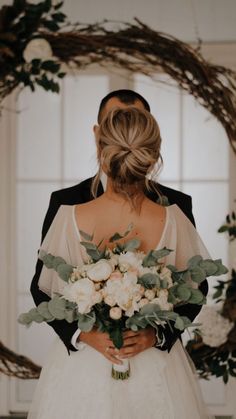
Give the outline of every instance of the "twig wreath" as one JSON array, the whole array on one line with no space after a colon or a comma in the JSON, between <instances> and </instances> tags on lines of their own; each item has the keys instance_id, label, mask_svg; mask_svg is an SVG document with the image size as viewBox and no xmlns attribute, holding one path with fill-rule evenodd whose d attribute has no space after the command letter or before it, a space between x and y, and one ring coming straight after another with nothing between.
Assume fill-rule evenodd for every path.
<instances>
[{"instance_id":1,"label":"twig wreath","mask_svg":"<svg viewBox=\"0 0 236 419\"><path fill-rule=\"evenodd\" d=\"M16 88L29 86L33 92L37 84L48 90L59 92L59 79L64 77L66 73L62 69L62 64L66 64L68 69L72 68L81 69L95 63L107 67L113 65L133 72L137 72L152 77L159 71L166 73L177 82L178 86L194 96L199 103L218 119L225 129L233 150L236 152L236 72L230 69L207 62L200 53L200 44L194 48L170 35L153 30L136 18L133 23L120 23L120 30L111 30L109 21L85 25L78 23L70 24L65 14L60 11L64 1L47 0L43 1L31 0L14 0L12 6L3 6L0 11L0 102Z\"/></svg>"}]
</instances>

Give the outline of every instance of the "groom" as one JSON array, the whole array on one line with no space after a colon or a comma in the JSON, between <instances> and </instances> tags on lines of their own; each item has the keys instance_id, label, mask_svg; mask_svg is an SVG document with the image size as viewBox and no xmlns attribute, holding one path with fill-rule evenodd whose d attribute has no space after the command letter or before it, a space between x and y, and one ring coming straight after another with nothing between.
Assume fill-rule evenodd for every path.
<instances>
[{"instance_id":1,"label":"groom","mask_svg":"<svg viewBox=\"0 0 236 419\"><path fill-rule=\"evenodd\" d=\"M62 205L72 205L84 203L93 199L90 189L91 187L92 177L72 187L60 190L52 193L48 210L45 217L42 230L42 240L43 240L61 204ZM145 109L150 112L150 107L147 101L139 94L131 90L123 90L112 91L102 99L99 109L98 116L98 125L103 118L112 108L117 107L124 108L131 105L140 109ZM77 326L77 322L68 323L64 320L55 320L49 323L64 343L68 350L75 351L80 348L79 339L79 331ZM163 196L167 197L169 204L177 204L193 224L195 226L192 209L191 197L183 193L158 184L158 189ZM159 327L156 347L162 350L169 350L182 333L176 330L172 331L167 324L165 327ZM31 291L35 304L38 305L44 301L49 301L50 298L39 289L38 283L43 264L39 259L36 265L36 270L31 285ZM178 313L183 316L188 316L192 322L201 309L201 305L187 304L178 308ZM98 190L98 196L101 195L106 187L106 176L104 175L101 180ZM156 193L146 191L146 195L155 202L159 199ZM207 296L208 286L206 279L200 286L201 291Z\"/></svg>"}]
</instances>

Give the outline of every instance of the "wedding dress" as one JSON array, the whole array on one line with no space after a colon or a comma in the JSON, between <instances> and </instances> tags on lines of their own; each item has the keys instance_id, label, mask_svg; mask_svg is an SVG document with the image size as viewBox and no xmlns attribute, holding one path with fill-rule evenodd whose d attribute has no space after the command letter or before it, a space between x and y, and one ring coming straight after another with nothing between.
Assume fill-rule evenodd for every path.
<instances>
[{"instance_id":1,"label":"wedding dress","mask_svg":"<svg viewBox=\"0 0 236 419\"><path fill-rule=\"evenodd\" d=\"M116 380L111 377L111 363L100 353L85 343L83 349L68 354L67 349L59 338L55 338L40 376L28 417L28 419L175 419L203 419L210 418L202 398L194 365L179 340L173 346L169 353L153 347L146 350L131 358L130 363L131 376L126 380ZM180 269L185 267L188 259L194 255L200 254L205 258L210 257L198 234L188 219L176 205L166 206L166 222L157 250L166 247L174 250L163 260L167 264L174 264ZM80 237L78 227L75 220L75 206L61 206L54 220L42 245L42 249L54 255L61 256L69 263L76 265L82 262L85 250L80 244ZM53 270L43 267L39 282L39 286L42 290L50 295L54 292L61 292L64 283Z\"/></svg>"}]
</instances>

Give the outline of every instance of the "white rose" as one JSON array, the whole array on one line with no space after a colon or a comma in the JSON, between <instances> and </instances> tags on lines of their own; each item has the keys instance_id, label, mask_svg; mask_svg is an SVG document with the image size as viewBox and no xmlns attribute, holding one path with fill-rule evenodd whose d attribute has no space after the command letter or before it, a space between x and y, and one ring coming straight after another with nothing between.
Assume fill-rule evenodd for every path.
<instances>
[{"instance_id":1,"label":"white rose","mask_svg":"<svg viewBox=\"0 0 236 419\"><path fill-rule=\"evenodd\" d=\"M147 298L143 298L139 301L138 306L141 308L145 305L149 303L149 300Z\"/></svg>"},{"instance_id":2,"label":"white rose","mask_svg":"<svg viewBox=\"0 0 236 419\"><path fill-rule=\"evenodd\" d=\"M221 345L227 341L228 334L235 324L231 322L226 318L224 318L221 314L217 312L215 307L209 306L203 306L201 311L197 318L197 322L202 323L199 329L201 329L203 342L207 345L213 347L217 347Z\"/></svg>"},{"instance_id":3,"label":"white rose","mask_svg":"<svg viewBox=\"0 0 236 419\"><path fill-rule=\"evenodd\" d=\"M74 283L66 285L63 290L63 296L68 300L74 302L78 305L78 309L79 313L84 314L89 312L94 303L93 301L94 297L95 291L94 283L90 280L87 278L82 278Z\"/></svg>"},{"instance_id":4,"label":"white rose","mask_svg":"<svg viewBox=\"0 0 236 419\"><path fill-rule=\"evenodd\" d=\"M173 304L168 302L168 291L165 289L160 289L158 293L158 297L153 299L152 302L153 303L158 304L162 310L171 310L173 308Z\"/></svg>"},{"instance_id":5,"label":"white rose","mask_svg":"<svg viewBox=\"0 0 236 419\"><path fill-rule=\"evenodd\" d=\"M108 295L104 298L104 302L108 305L112 307L116 304L116 302L115 298L110 295Z\"/></svg>"},{"instance_id":6,"label":"white rose","mask_svg":"<svg viewBox=\"0 0 236 419\"><path fill-rule=\"evenodd\" d=\"M101 281L103 280L107 280L111 274L113 270L111 266L107 260L105 259L100 259L99 261L92 265L91 266L87 271L87 276L92 280L95 282Z\"/></svg>"},{"instance_id":7,"label":"white rose","mask_svg":"<svg viewBox=\"0 0 236 419\"><path fill-rule=\"evenodd\" d=\"M122 316L122 310L118 307L112 307L109 312L111 318L115 320L117 320L121 318Z\"/></svg>"},{"instance_id":8,"label":"white rose","mask_svg":"<svg viewBox=\"0 0 236 419\"><path fill-rule=\"evenodd\" d=\"M23 52L23 56L26 62L29 63L34 59L41 59L42 61L50 59L53 55L52 49L49 43L43 38L37 38L30 40Z\"/></svg>"},{"instance_id":9,"label":"white rose","mask_svg":"<svg viewBox=\"0 0 236 419\"><path fill-rule=\"evenodd\" d=\"M144 294L147 299L148 297L148 300L153 300L155 297L155 293L152 289L148 289L144 292L146 293Z\"/></svg>"},{"instance_id":10,"label":"white rose","mask_svg":"<svg viewBox=\"0 0 236 419\"><path fill-rule=\"evenodd\" d=\"M95 292L93 295L92 300L94 304L98 304L102 302L103 298L102 293L100 292Z\"/></svg>"},{"instance_id":11,"label":"white rose","mask_svg":"<svg viewBox=\"0 0 236 419\"><path fill-rule=\"evenodd\" d=\"M142 260L136 255L138 254L129 251L128 252L120 255L118 260L119 262L119 266L124 266L128 267L127 271L129 268L129 267L138 268L141 266Z\"/></svg>"},{"instance_id":12,"label":"white rose","mask_svg":"<svg viewBox=\"0 0 236 419\"><path fill-rule=\"evenodd\" d=\"M168 283L168 288L169 288L173 285L173 281L171 276L172 272L166 267L163 267L161 270L160 275L159 273L161 280L166 280Z\"/></svg>"}]
</instances>

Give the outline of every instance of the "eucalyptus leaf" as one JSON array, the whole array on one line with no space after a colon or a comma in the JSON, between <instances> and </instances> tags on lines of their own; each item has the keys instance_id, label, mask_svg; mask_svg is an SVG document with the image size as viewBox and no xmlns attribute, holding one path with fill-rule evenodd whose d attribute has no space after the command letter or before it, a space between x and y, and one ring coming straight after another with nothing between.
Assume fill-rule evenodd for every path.
<instances>
[{"instance_id":1,"label":"eucalyptus leaf","mask_svg":"<svg viewBox=\"0 0 236 419\"><path fill-rule=\"evenodd\" d=\"M210 259L208 259L201 261L199 264L199 266L205 270L206 274L206 276L210 276L215 275L218 270L218 266L217 265L214 261Z\"/></svg>"},{"instance_id":2,"label":"eucalyptus leaf","mask_svg":"<svg viewBox=\"0 0 236 419\"><path fill-rule=\"evenodd\" d=\"M146 288L151 289L149 288L159 287L160 285L160 279L159 275L151 273L147 273L138 278L138 283L142 285Z\"/></svg>"},{"instance_id":3,"label":"eucalyptus leaf","mask_svg":"<svg viewBox=\"0 0 236 419\"><path fill-rule=\"evenodd\" d=\"M177 286L176 291L177 296L183 301L188 301L191 296L191 291L187 284L182 284Z\"/></svg>"},{"instance_id":4,"label":"eucalyptus leaf","mask_svg":"<svg viewBox=\"0 0 236 419\"><path fill-rule=\"evenodd\" d=\"M79 312L78 319L78 326L82 331L87 332L91 331L94 325L96 320L96 316L94 311L89 312L91 313L85 314L80 314Z\"/></svg>"},{"instance_id":5,"label":"eucalyptus leaf","mask_svg":"<svg viewBox=\"0 0 236 419\"><path fill-rule=\"evenodd\" d=\"M190 268L190 272L192 281L199 283L203 282L204 281L206 277L206 273L204 269L198 266L193 267L195 268Z\"/></svg>"},{"instance_id":6,"label":"eucalyptus leaf","mask_svg":"<svg viewBox=\"0 0 236 419\"><path fill-rule=\"evenodd\" d=\"M87 241L92 241L94 236L95 235L90 235L82 230L79 230L79 232L82 238L86 240Z\"/></svg>"},{"instance_id":7,"label":"eucalyptus leaf","mask_svg":"<svg viewBox=\"0 0 236 419\"><path fill-rule=\"evenodd\" d=\"M183 319L179 316L178 318L177 316L174 326L175 328L181 331L184 330L184 323Z\"/></svg>"},{"instance_id":8,"label":"eucalyptus leaf","mask_svg":"<svg viewBox=\"0 0 236 419\"><path fill-rule=\"evenodd\" d=\"M114 344L115 347L119 349L123 346L123 338L122 331L120 327L115 327L110 331L109 335Z\"/></svg>"},{"instance_id":9,"label":"eucalyptus leaf","mask_svg":"<svg viewBox=\"0 0 236 419\"><path fill-rule=\"evenodd\" d=\"M48 309L51 314L58 320L62 320L65 318L65 314L66 300L58 296L54 296L49 302L48 305Z\"/></svg>"},{"instance_id":10,"label":"eucalyptus leaf","mask_svg":"<svg viewBox=\"0 0 236 419\"><path fill-rule=\"evenodd\" d=\"M111 243L121 239L127 236L133 228L133 223L131 223L129 224L127 229L123 235L117 232L109 239L110 244Z\"/></svg>"},{"instance_id":11,"label":"eucalyptus leaf","mask_svg":"<svg viewBox=\"0 0 236 419\"><path fill-rule=\"evenodd\" d=\"M153 251L153 255L157 261L162 258L169 255L173 250L171 249L169 249L165 247L159 250L155 250Z\"/></svg>"},{"instance_id":12,"label":"eucalyptus leaf","mask_svg":"<svg viewBox=\"0 0 236 419\"><path fill-rule=\"evenodd\" d=\"M53 269L57 270L57 267L62 264L66 264L66 261L61 257L55 257L52 263L53 267L52 265Z\"/></svg>"},{"instance_id":13,"label":"eucalyptus leaf","mask_svg":"<svg viewBox=\"0 0 236 419\"><path fill-rule=\"evenodd\" d=\"M217 276L220 275L225 274L229 271L228 270L226 266L222 264L222 260L220 259L216 260L214 260L214 262L217 266L218 269L215 275Z\"/></svg>"},{"instance_id":14,"label":"eucalyptus leaf","mask_svg":"<svg viewBox=\"0 0 236 419\"><path fill-rule=\"evenodd\" d=\"M203 260L202 256L198 255L196 255L194 256L188 260L187 266L190 268L194 268L194 267L199 265L199 263Z\"/></svg>"},{"instance_id":15,"label":"eucalyptus leaf","mask_svg":"<svg viewBox=\"0 0 236 419\"><path fill-rule=\"evenodd\" d=\"M37 308L39 313L44 319L44 320L48 321L52 321L54 318L52 314L50 312L48 308L48 302L44 301L45 302L40 303Z\"/></svg>"},{"instance_id":16,"label":"eucalyptus leaf","mask_svg":"<svg viewBox=\"0 0 236 419\"><path fill-rule=\"evenodd\" d=\"M135 238L131 240L126 243L125 242L124 251L129 252L127 251L132 251L138 249L140 246L141 242L140 240Z\"/></svg>"},{"instance_id":17,"label":"eucalyptus leaf","mask_svg":"<svg viewBox=\"0 0 236 419\"><path fill-rule=\"evenodd\" d=\"M38 312L37 308L33 308L29 311L29 315L31 316L32 321L39 323L43 322L44 320L42 315Z\"/></svg>"},{"instance_id":18,"label":"eucalyptus leaf","mask_svg":"<svg viewBox=\"0 0 236 419\"><path fill-rule=\"evenodd\" d=\"M142 263L143 267L150 267L155 266L157 265L157 261L155 257L153 255L153 251L150 251L144 258Z\"/></svg>"},{"instance_id":19,"label":"eucalyptus leaf","mask_svg":"<svg viewBox=\"0 0 236 419\"><path fill-rule=\"evenodd\" d=\"M204 296L200 290L196 289L192 289L191 292L191 297L188 301L188 303L197 304L202 304L202 303L204 300Z\"/></svg>"},{"instance_id":20,"label":"eucalyptus leaf","mask_svg":"<svg viewBox=\"0 0 236 419\"><path fill-rule=\"evenodd\" d=\"M73 272L73 266L72 266L68 264L64 263L57 266L56 270L59 276L63 281L68 282L68 281L70 277Z\"/></svg>"}]
</instances>

